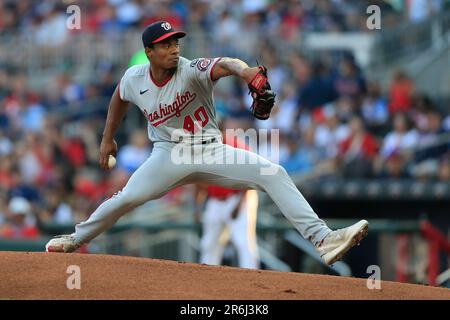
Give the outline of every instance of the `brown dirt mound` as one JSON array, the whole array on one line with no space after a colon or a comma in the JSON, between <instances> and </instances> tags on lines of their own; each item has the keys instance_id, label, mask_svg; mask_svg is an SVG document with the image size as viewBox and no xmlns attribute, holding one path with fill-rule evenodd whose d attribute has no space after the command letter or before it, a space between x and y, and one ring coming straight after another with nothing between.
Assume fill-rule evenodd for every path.
<instances>
[{"instance_id":1,"label":"brown dirt mound","mask_svg":"<svg viewBox=\"0 0 450 320\"><path fill-rule=\"evenodd\" d=\"M0 299L166 299L175 300L180 299L193 300L210 299L231 300L240 299L245 300L314 299L450 299L450 289L439 288L383 281L381 290L369 290L366 286L366 279L256 270L251 270L219 266L211 266L160 260L106 255L14 252L0 252ZM81 280L81 289L69 290L66 285L68 279L71 275L66 272L70 265L80 266Z\"/></svg>"}]
</instances>

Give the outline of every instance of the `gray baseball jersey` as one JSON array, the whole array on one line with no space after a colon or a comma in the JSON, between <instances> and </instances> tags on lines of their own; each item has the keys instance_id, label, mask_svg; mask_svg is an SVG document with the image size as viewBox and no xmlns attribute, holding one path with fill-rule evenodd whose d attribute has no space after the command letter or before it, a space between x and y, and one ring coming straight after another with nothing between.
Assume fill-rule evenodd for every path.
<instances>
[{"instance_id":1,"label":"gray baseball jersey","mask_svg":"<svg viewBox=\"0 0 450 320\"><path fill-rule=\"evenodd\" d=\"M221 58L199 58L191 61L180 56L176 72L165 83L157 84L150 73L150 64L132 66L126 71L119 84L119 92L122 100L131 102L138 106L148 121L148 136L153 142L164 141L180 141L180 136L191 141L210 139L214 137L220 137L220 132L216 122L213 95L213 88L216 82L212 80L212 73L215 65Z\"/></svg>"}]
</instances>

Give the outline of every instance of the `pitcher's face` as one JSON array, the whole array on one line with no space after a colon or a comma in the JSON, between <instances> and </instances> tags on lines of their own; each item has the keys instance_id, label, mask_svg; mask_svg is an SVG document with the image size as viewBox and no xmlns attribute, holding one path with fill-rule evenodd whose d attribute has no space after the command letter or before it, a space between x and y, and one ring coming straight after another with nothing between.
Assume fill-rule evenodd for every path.
<instances>
[{"instance_id":1,"label":"pitcher's face","mask_svg":"<svg viewBox=\"0 0 450 320\"><path fill-rule=\"evenodd\" d=\"M153 48L146 48L146 52L152 65L154 65L164 69L171 69L177 67L179 59L180 54L180 50L179 43L178 39L174 37L170 37L166 39L153 45Z\"/></svg>"}]
</instances>

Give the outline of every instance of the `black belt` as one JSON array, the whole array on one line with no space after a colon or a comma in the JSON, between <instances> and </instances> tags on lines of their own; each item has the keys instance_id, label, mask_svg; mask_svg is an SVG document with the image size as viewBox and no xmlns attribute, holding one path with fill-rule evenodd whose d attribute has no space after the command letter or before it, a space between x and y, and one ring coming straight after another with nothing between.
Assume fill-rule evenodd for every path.
<instances>
[{"instance_id":1,"label":"black belt","mask_svg":"<svg viewBox=\"0 0 450 320\"><path fill-rule=\"evenodd\" d=\"M213 138L208 140L204 140L200 143L203 144L207 144L217 142L217 139L215 138Z\"/></svg>"},{"instance_id":2,"label":"black belt","mask_svg":"<svg viewBox=\"0 0 450 320\"><path fill-rule=\"evenodd\" d=\"M206 140L204 140L200 142L191 142L190 145L197 145L201 144L203 145L213 143L218 141L218 139L214 137L214 138ZM181 143L184 141L182 140L177 143Z\"/></svg>"}]
</instances>

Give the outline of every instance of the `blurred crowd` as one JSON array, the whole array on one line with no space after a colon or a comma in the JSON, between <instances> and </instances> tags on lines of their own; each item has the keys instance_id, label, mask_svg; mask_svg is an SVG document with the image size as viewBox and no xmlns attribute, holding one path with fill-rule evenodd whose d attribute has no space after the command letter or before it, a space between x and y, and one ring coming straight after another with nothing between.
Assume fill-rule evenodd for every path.
<instances>
[{"instance_id":1,"label":"blurred crowd","mask_svg":"<svg viewBox=\"0 0 450 320\"><path fill-rule=\"evenodd\" d=\"M217 88L216 105L220 115L227 118L229 128L280 129L279 162L292 174L311 174L319 177L370 178L386 179L409 178L450 182L450 104L422 94L408 74L398 69L386 90L367 76L350 53L340 53L313 59L294 51L281 59L269 45L261 49L261 61L268 67L270 82L277 95L277 104L269 121L255 121L249 111L250 99L246 85L234 79L227 79ZM73 224L84 220L104 198L119 190L130 176L151 153L152 145L147 137L144 118L136 128L123 134L119 140L118 164L113 173L100 171L98 164L98 151L109 99L126 66L104 66L95 71L98 76L94 82L80 83L68 72L59 73L41 92L31 89L26 75L22 70L9 67L7 61L0 61L0 237L17 238L37 238L45 223ZM96 0L76 2L85 8L83 32L105 33L143 26L159 19L169 20L175 29L193 30L197 24L212 32L219 39L228 40L256 21L259 28L279 33L288 38L303 30L343 32L365 29L365 5L377 3L387 9L385 19L398 16L415 21L422 19L413 8L425 6L430 14L444 5L444 1L408 1L409 7L401 7L402 1L266 1L250 0L206 1L156 1ZM66 7L71 1L0 1L0 34L32 29L38 39L47 44L64 40L68 31L65 27L66 15L61 15L61 3ZM392 19L392 25L400 19Z\"/></svg>"},{"instance_id":2,"label":"blurred crowd","mask_svg":"<svg viewBox=\"0 0 450 320\"><path fill-rule=\"evenodd\" d=\"M39 236L38 230L46 223L74 224L85 219L107 195L112 194L123 187L131 174L151 154L151 144L148 140L144 126L127 133L126 140L119 140L121 147L117 158L118 164L114 174L107 173L100 170L98 164L98 149L106 115L108 102L117 83L117 79L111 77L111 69L95 83L78 84L66 73L57 76L52 84L42 92L32 91L27 84L27 77L19 71L11 70L7 67L0 67L0 235L15 238ZM30 231L25 226L35 226L36 231Z\"/></svg>"},{"instance_id":3,"label":"blurred crowd","mask_svg":"<svg viewBox=\"0 0 450 320\"><path fill-rule=\"evenodd\" d=\"M0 34L20 30L33 33L41 43L49 45L63 41L68 30L60 27L66 24L66 8L73 3L81 8L82 32L120 32L128 28L142 27L159 19L169 21L175 29L199 26L208 30L216 30L217 36L222 37L234 36L240 29L250 29L255 27L291 38L296 32L309 31L344 32L357 31L367 31L366 23L367 17L366 9L370 5L377 5L381 9L384 28L406 21L419 22L440 11L449 3L444 0L301 0L143 0L95 0L61 1L57 0L29 1L0 0Z\"/></svg>"},{"instance_id":4,"label":"blurred crowd","mask_svg":"<svg viewBox=\"0 0 450 320\"><path fill-rule=\"evenodd\" d=\"M438 103L416 89L414 81L403 70L396 70L387 89L384 93L379 83L366 78L351 55L347 54L340 55L336 63L328 64L323 61L312 61L296 53L292 54L287 65L278 62L275 56L270 56L270 49L264 59L269 70L269 77L274 90L278 93L278 102L270 119L266 121L254 121L245 109L251 102L245 92L232 98L217 94L218 110L235 120L231 127L238 128L280 129L280 144L279 161L292 174L305 174L319 177L368 178L410 178L433 181L450 181L450 105L448 101ZM236 90L241 92L246 89L239 83Z\"/></svg>"}]
</instances>

